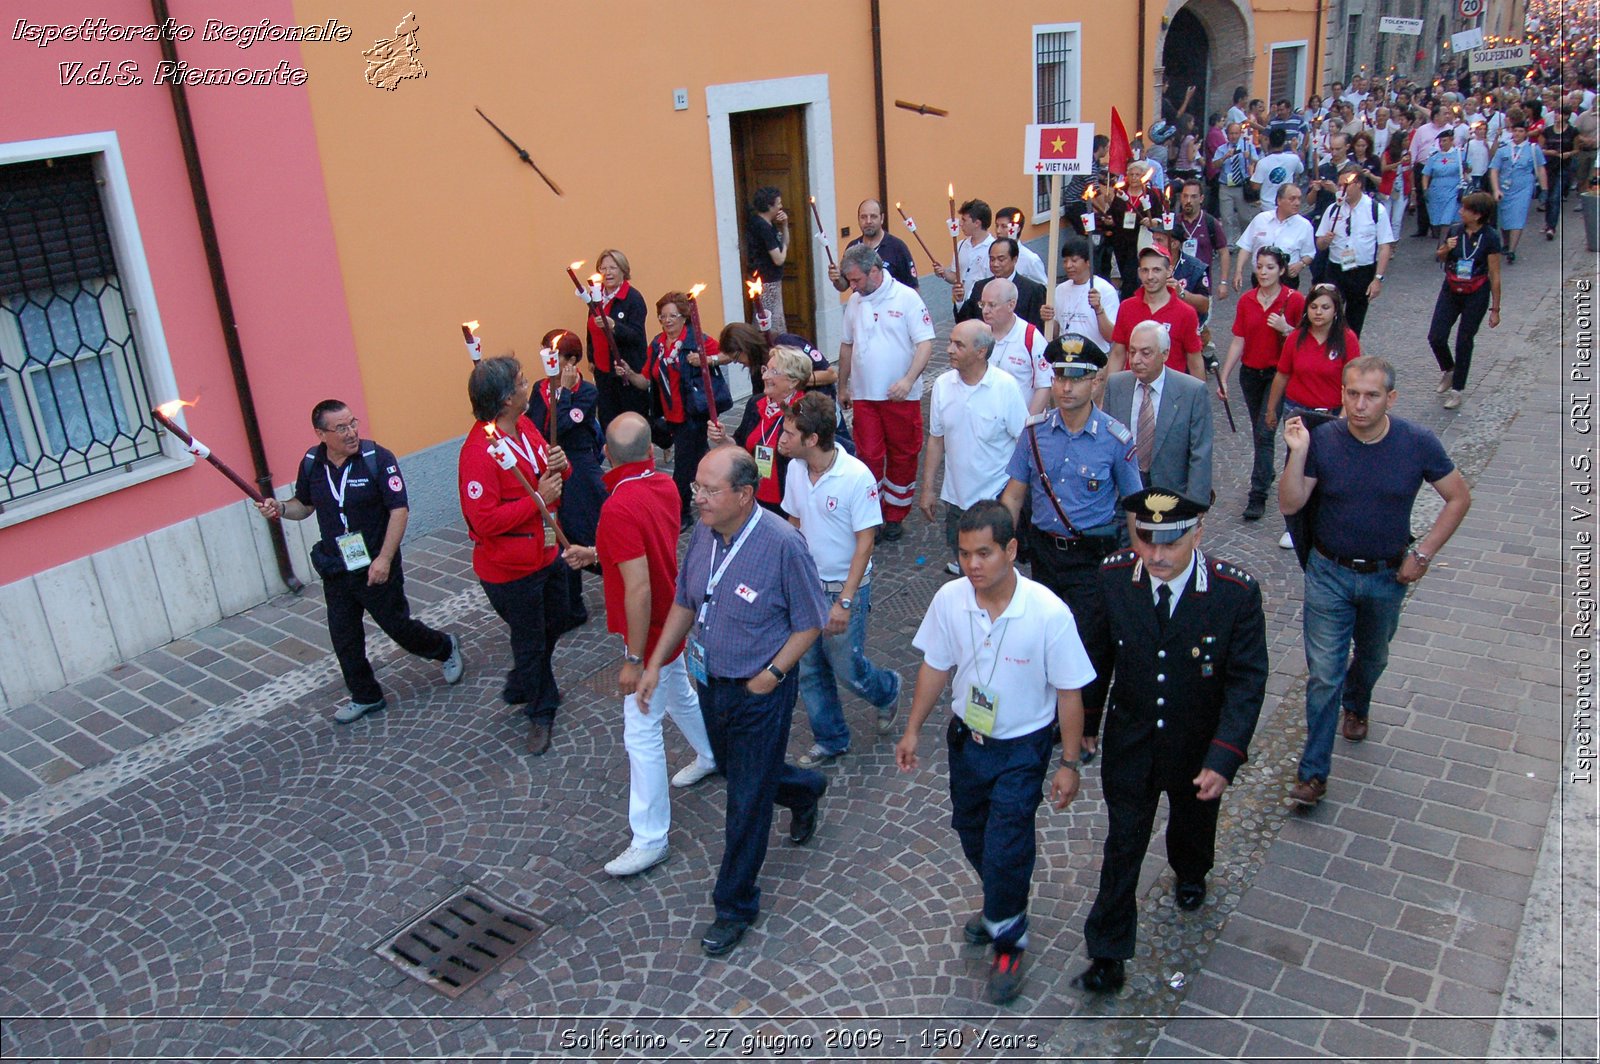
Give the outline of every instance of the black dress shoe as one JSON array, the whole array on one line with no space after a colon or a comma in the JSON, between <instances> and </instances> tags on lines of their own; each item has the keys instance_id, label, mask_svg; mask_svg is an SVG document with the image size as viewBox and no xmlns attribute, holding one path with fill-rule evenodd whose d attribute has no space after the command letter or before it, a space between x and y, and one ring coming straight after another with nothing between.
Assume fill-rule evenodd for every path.
<instances>
[{"instance_id":1,"label":"black dress shoe","mask_svg":"<svg viewBox=\"0 0 1600 1064\"><path fill-rule=\"evenodd\" d=\"M882 530L882 537L883 541L891 543L901 541L903 534L903 530L902 523L898 521L888 521L881 526Z\"/></svg>"},{"instance_id":2,"label":"black dress shoe","mask_svg":"<svg viewBox=\"0 0 1600 1064\"><path fill-rule=\"evenodd\" d=\"M1177 907L1184 911L1194 911L1200 908L1205 901L1207 890L1206 882L1202 880L1192 882L1180 882L1177 886L1175 894Z\"/></svg>"},{"instance_id":3,"label":"black dress shoe","mask_svg":"<svg viewBox=\"0 0 1600 1064\"><path fill-rule=\"evenodd\" d=\"M1249 521L1259 520L1264 516L1265 508L1265 500L1252 497L1247 501L1247 505L1242 515L1243 519Z\"/></svg>"},{"instance_id":4,"label":"black dress shoe","mask_svg":"<svg viewBox=\"0 0 1600 1064\"><path fill-rule=\"evenodd\" d=\"M551 745L551 726L549 722L542 720L531 720L527 747L530 754L536 756L541 756L549 750Z\"/></svg>"},{"instance_id":5,"label":"black dress shoe","mask_svg":"<svg viewBox=\"0 0 1600 1064\"><path fill-rule=\"evenodd\" d=\"M749 922L735 919L725 919L719 917L707 929L701 940L701 946L706 955L716 957L726 955L736 946L750 926Z\"/></svg>"},{"instance_id":6,"label":"black dress shoe","mask_svg":"<svg viewBox=\"0 0 1600 1064\"><path fill-rule=\"evenodd\" d=\"M1125 962L1121 960L1095 958L1088 969L1073 979L1073 985L1094 993L1113 993L1121 989L1125 982Z\"/></svg>"},{"instance_id":7,"label":"black dress shoe","mask_svg":"<svg viewBox=\"0 0 1600 1064\"><path fill-rule=\"evenodd\" d=\"M811 839L815 833L820 817L820 801L827 789L826 784L810 806L792 811L791 816L789 838L793 845L803 845Z\"/></svg>"},{"instance_id":8,"label":"black dress shoe","mask_svg":"<svg viewBox=\"0 0 1600 1064\"><path fill-rule=\"evenodd\" d=\"M980 911L967 920L963 927L963 934L966 942L972 945L989 945L992 941L992 937L984 921L983 915Z\"/></svg>"}]
</instances>

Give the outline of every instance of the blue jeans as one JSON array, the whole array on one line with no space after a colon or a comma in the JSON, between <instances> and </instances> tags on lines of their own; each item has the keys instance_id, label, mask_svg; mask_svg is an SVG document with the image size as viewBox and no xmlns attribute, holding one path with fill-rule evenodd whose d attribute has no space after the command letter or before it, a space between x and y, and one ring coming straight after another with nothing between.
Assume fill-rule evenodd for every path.
<instances>
[{"instance_id":1,"label":"blue jeans","mask_svg":"<svg viewBox=\"0 0 1600 1064\"><path fill-rule=\"evenodd\" d=\"M1561 216L1563 201L1563 180L1558 174L1555 179L1550 181L1545 196L1546 213L1545 226L1549 229L1555 229L1559 224Z\"/></svg>"},{"instance_id":2,"label":"blue jeans","mask_svg":"<svg viewBox=\"0 0 1600 1064\"><path fill-rule=\"evenodd\" d=\"M864 654L871 600L871 584L862 584L854 595L848 628L837 635L821 634L799 662L799 689L804 700L815 743L834 753L846 751L850 743L850 731L844 719L838 681L842 679L854 694L882 710L894 705L900 692L901 680L896 672L874 665ZM829 608L839 597L839 593L828 593Z\"/></svg>"},{"instance_id":3,"label":"blue jeans","mask_svg":"<svg viewBox=\"0 0 1600 1064\"><path fill-rule=\"evenodd\" d=\"M1304 644L1308 668L1307 693L1307 741L1298 769L1299 780L1326 779L1330 771L1332 747L1341 709L1365 719L1368 714L1372 692L1387 664L1390 642L1397 628L1406 590L1393 569L1363 574L1341 567L1313 549L1304 576Z\"/></svg>"},{"instance_id":4,"label":"blue jeans","mask_svg":"<svg viewBox=\"0 0 1600 1064\"><path fill-rule=\"evenodd\" d=\"M795 767L784 760L797 686L792 674L766 695L751 694L745 683L716 680L697 689L711 749L726 778L725 847L713 893L716 917L752 922L759 913L760 891L756 883L767 852L775 803L796 812L813 806L826 788L826 780L820 773Z\"/></svg>"}]
</instances>

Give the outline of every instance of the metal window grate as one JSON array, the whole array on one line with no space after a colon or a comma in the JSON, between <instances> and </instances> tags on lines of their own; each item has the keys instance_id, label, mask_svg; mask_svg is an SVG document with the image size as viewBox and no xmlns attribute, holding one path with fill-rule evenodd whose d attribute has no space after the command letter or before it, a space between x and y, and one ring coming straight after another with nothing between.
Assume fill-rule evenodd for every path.
<instances>
[{"instance_id":1,"label":"metal window grate","mask_svg":"<svg viewBox=\"0 0 1600 1064\"><path fill-rule=\"evenodd\" d=\"M60 486L119 469L160 453L159 435L151 417L148 390L100 196L94 155L79 155L0 166L0 508Z\"/></svg>"},{"instance_id":2,"label":"metal window grate","mask_svg":"<svg viewBox=\"0 0 1600 1064\"><path fill-rule=\"evenodd\" d=\"M1076 79L1077 53L1077 34L1070 32L1054 31L1035 34L1036 122L1041 124L1077 121L1077 101L1070 95ZM1049 207L1049 179L1035 179L1036 213L1047 212Z\"/></svg>"},{"instance_id":3,"label":"metal window grate","mask_svg":"<svg viewBox=\"0 0 1600 1064\"><path fill-rule=\"evenodd\" d=\"M503 965L545 930L545 925L529 913L512 906L473 883L391 935L375 952L410 976L451 998L456 998Z\"/></svg>"}]
</instances>

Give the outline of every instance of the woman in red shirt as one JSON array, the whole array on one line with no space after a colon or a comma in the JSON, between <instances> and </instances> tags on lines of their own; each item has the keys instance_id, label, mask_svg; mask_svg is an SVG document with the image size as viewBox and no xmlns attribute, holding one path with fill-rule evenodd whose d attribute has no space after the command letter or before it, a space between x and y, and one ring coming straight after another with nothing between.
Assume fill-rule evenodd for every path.
<instances>
[{"instance_id":1,"label":"woman in red shirt","mask_svg":"<svg viewBox=\"0 0 1600 1064\"><path fill-rule=\"evenodd\" d=\"M1306 302L1299 292L1280 283L1288 267L1288 255L1277 247L1263 247L1257 252L1254 267L1256 288L1241 295L1235 315L1232 341L1218 378L1218 396L1227 402L1226 384L1236 365L1253 433L1254 456L1248 500L1242 518L1256 521L1264 515L1267 495L1274 477L1272 452L1276 429L1268 426L1265 416L1285 337L1300 323Z\"/></svg>"},{"instance_id":2,"label":"woman in red shirt","mask_svg":"<svg viewBox=\"0 0 1600 1064\"><path fill-rule=\"evenodd\" d=\"M499 357L477 363L469 377L468 390L476 421L462 444L458 465L458 485L462 510L473 545L473 568L495 612L509 627L513 663L501 695L508 703L521 705L530 722L528 751L536 756L548 751L553 720L560 697L551 662L557 638L574 626L564 562L559 559L555 534L546 524L540 507L516 477L517 469L532 483L552 516L556 511L570 466L560 447L549 447L536 425L524 414L534 387L515 358Z\"/></svg>"},{"instance_id":3,"label":"woman in red shirt","mask_svg":"<svg viewBox=\"0 0 1600 1064\"><path fill-rule=\"evenodd\" d=\"M687 529L693 520L691 486L701 459L707 450L708 409L704 396L701 348L702 343L714 368L731 360L721 354L716 340L698 333L691 336L689 326L690 298L682 292L669 292L656 301L657 317L663 331L650 342L644 375L650 379L655 416L672 431L673 477L680 496L680 529ZM719 414L730 407L732 401L719 369L713 368L713 390Z\"/></svg>"},{"instance_id":4,"label":"woman in red shirt","mask_svg":"<svg viewBox=\"0 0 1600 1064\"><path fill-rule=\"evenodd\" d=\"M1276 430L1281 405L1283 415L1301 418L1308 431L1342 415L1342 374L1344 365L1360 356L1360 343L1355 333L1346 326L1342 295L1334 284L1323 283L1312 286L1300 325L1285 340L1272 384L1265 416L1269 430ZM1287 550L1295 546L1287 530L1278 543Z\"/></svg>"},{"instance_id":5,"label":"woman in red shirt","mask_svg":"<svg viewBox=\"0 0 1600 1064\"><path fill-rule=\"evenodd\" d=\"M750 399L740 424L730 438L754 455L760 476L755 497L761 505L787 519L780 507L788 458L779 455L777 446L785 411L805 393L801 389L809 382L812 362L807 355L794 347L778 346L770 350L762 375L763 393ZM719 423L711 422L707 436L712 446L717 446L729 439Z\"/></svg>"}]
</instances>

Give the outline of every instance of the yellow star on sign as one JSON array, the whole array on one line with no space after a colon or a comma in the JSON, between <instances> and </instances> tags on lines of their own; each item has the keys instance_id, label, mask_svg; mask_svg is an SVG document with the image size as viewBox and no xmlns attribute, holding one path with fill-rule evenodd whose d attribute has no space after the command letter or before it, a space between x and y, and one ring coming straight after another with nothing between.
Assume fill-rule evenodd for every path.
<instances>
[{"instance_id":1,"label":"yellow star on sign","mask_svg":"<svg viewBox=\"0 0 1600 1064\"><path fill-rule=\"evenodd\" d=\"M1063 151L1065 142L1063 138L1058 135L1052 142L1052 150L1058 153Z\"/></svg>"}]
</instances>

